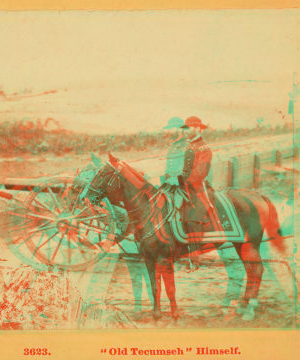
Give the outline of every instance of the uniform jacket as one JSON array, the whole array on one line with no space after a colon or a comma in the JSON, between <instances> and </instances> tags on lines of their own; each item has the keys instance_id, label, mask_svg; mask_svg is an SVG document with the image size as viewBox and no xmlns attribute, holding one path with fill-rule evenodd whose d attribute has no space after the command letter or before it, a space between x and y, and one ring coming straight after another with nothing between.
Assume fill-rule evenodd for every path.
<instances>
[{"instance_id":1,"label":"uniform jacket","mask_svg":"<svg viewBox=\"0 0 300 360\"><path fill-rule=\"evenodd\" d=\"M212 153L208 145L204 142L202 137L190 142L187 150L185 153L184 165L183 174L183 180L188 181L193 185L196 190L200 187L203 187L203 181L207 176L210 170L212 158Z\"/></svg>"},{"instance_id":2,"label":"uniform jacket","mask_svg":"<svg viewBox=\"0 0 300 360\"><path fill-rule=\"evenodd\" d=\"M177 176L182 175L184 166L185 153L188 147L188 145L184 137L183 137L176 140L172 143L168 152L167 157L165 173L165 179L167 180L172 178L177 180Z\"/></svg>"}]
</instances>

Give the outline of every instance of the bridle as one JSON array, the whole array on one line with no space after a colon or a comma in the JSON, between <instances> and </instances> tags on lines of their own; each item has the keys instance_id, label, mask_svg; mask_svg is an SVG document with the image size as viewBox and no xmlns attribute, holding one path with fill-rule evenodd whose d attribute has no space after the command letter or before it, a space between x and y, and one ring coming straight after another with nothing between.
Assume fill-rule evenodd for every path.
<instances>
[{"instance_id":1,"label":"bridle","mask_svg":"<svg viewBox=\"0 0 300 360\"><path fill-rule=\"evenodd\" d=\"M134 209L130 210L126 210L128 214L130 219L132 219L131 224L136 224L134 234L143 228L153 220L156 215L158 211L157 200L158 196L162 196L164 190L158 190L153 194L154 187L147 182L129 201L129 203L134 204ZM101 174L101 168L97 173L94 178L89 185L88 189L87 194L91 191L96 194L96 198L102 199L104 195L107 190L107 187L112 187L116 184L117 188L121 189L121 179L124 181L131 181L124 177L120 170L116 168L110 164L106 164L112 169L105 174ZM165 217L159 222L157 226L152 225L153 229L146 234L143 238L144 239L148 238L155 234L160 228L168 222L173 213L173 209L170 209ZM147 196L150 203L150 212L148 216L140 223L140 218L135 214L138 214L144 210L143 205L137 206L145 195ZM96 183L100 176L100 183ZM106 184L106 188L103 188L103 184L107 183ZM110 177L107 181L106 179L109 175Z\"/></svg>"}]
</instances>

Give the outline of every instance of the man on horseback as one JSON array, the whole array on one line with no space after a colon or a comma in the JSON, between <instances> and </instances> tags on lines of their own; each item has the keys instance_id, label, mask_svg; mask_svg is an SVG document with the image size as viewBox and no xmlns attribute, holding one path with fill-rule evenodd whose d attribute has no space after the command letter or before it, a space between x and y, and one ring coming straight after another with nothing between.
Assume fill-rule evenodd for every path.
<instances>
[{"instance_id":1,"label":"man on horseback","mask_svg":"<svg viewBox=\"0 0 300 360\"><path fill-rule=\"evenodd\" d=\"M180 128L185 129L184 135L189 145L186 151L185 155L185 159L183 172L182 176L184 181L188 181L192 184L195 189L199 189L204 187L204 181L208 174L211 166L212 157L212 153L210 149L203 139L201 135L203 130L207 128L198 117L193 116L188 118L187 119L184 125Z\"/></svg>"},{"instance_id":2,"label":"man on horseback","mask_svg":"<svg viewBox=\"0 0 300 360\"><path fill-rule=\"evenodd\" d=\"M98 188L99 201L107 198L111 203L122 202L132 224L136 241L140 244L140 249L146 263L151 283L154 301L153 310L155 319L160 318L160 282L162 277L167 294L170 301L172 317L177 320L179 314L175 296L174 259L180 256L190 255L190 244L195 244L205 237L208 244L212 244L218 249L227 242L232 244L243 262L247 277L247 283L244 297L245 305L244 320L250 320L254 318L254 309L257 305L257 299L263 272L263 266L260 254L260 246L265 230L274 239L273 243L283 252L282 237L278 235L279 225L276 209L271 201L254 191L233 189L224 194L215 192L205 187L205 180L210 167L212 156L211 152L200 136L204 126L200 119L188 118L185 124L185 128L189 129L186 136L190 143L185 153L185 164L177 187L185 190L190 200L186 201L187 215L185 219L190 234L181 241L177 235L174 224L181 223L182 211L176 213L170 222L163 220L174 213L169 201L156 201L158 196L167 198L161 194L161 189L157 189L143 178L140 174L128 165L110 155L110 163L102 167L97 174L98 184L96 180L91 191L85 197L89 198ZM230 218L231 222L231 229L224 231L221 237L209 234L203 234L204 220L207 215L210 224L214 208L210 203L211 198L216 198L212 202L217 207L220 218ZM224 304L228 306L227 299L232 300L239 299L239 294L244 275L239 272L238 283L238 288L233 295L226 293L226 300ZM228 271L229 281L237 279ZM197 248L203 250L202 243ZM221 259L225 257L220 255Z\"/></svg>"},{"instance_id":3,"label":"man on horseback","mask_svg":"<svg viewBox=\"0 0 300 360\"><path fill-rule=\"evenodd\" d=\"M184 159L188 144L183 134L180 134L178 138L173 141L168 151L166 164L165 175L161 182L172 186L175 185L179 185L178 176L182 174L183 169L184 165ZM184 121L178 117L174 117L169 120L167 125L162 129L172 132L176 131L177 133L184 125Z\"/></svg>"},{"instance_id":4,"label":"man on horseback","mask_svg":"<svg viewBox=\"0 0 300 360\"><path fill-rule=\"evenodd\" d=\"M205 180L209 173L211 166L212 156L212 152L209 147L204 141L201 135L202 135L203 130L207 128L198 117L192 116L186 119L185 124L181 128L185 129L184 135L188 143L188 146L185 152L184 165L182 173L182 181L179 182L186 184L190 196L191 202L185 204L185 210L184 221L188 233L201 233L207 231L211 226L216 231L221 231L223 230L213 205L208 195Z\"/></svg>"}]
</instances>

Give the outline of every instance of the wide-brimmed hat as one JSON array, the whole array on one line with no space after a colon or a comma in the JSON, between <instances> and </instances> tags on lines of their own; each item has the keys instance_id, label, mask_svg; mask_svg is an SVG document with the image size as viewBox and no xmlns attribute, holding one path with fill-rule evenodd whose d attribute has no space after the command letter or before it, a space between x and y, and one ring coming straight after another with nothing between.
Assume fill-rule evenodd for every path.
<instances>
[{"instance_id":1,"label":"wide-brimmed hat","mask_svg":"<svg viewBox=\"0 0 300 360\"><path fill-rule=\"evenodd\" d=\"M184 125L180 127L184 129L191 128L199 128L204 130L208 127L204 124L202 122L199 118L195 116L190 116L192 117L187 118Z\"/></svg>"},{"instance_id":2,"label":"wide-brimmed hat","mask_svg":"<svg viewBox=\"0 0 300 360\"><path fill-rule=\"evenodd\" d=\"M185 124L184 122L181 118L177 117L172 117L168 122L168 124L164 127L162 128L165 129L178 129L183 128L181 127Z\"/></svg>"}]
</instances>

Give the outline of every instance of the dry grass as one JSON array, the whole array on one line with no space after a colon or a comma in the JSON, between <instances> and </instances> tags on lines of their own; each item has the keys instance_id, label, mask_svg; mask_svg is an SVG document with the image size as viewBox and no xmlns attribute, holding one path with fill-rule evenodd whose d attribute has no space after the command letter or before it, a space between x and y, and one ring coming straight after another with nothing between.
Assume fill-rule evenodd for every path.
<instances>
[{"instance_id":1,"label":"dry grass","mask_svg":"<svg viewBox=\"0 0 300 360\"><path fill-rule=\"evenodd\" d=\"M178 135L163 132L151 133L140 132L135 134L127 135L90 135L77 133L62 129L58 123L52 119L48 119L44 124L39 120L23 119L25 120L9 122L9 121L0 123L0 152L2 156L18 156L28 154L46 154L63 155L70 152L80 154L90 151L96 151L102 153L109 151L126 152L133 150L142 151L148 149L162 149L168 147L171 140ZM219 130L207 129L205 136L208 142L213 143L225 140L227 141L247 139L254 137L283 134L293 131L291 124L285 124L282 126L277 126L273 128L267 127L248 129L237 129Z\"/></svg>"}]
</instances>

